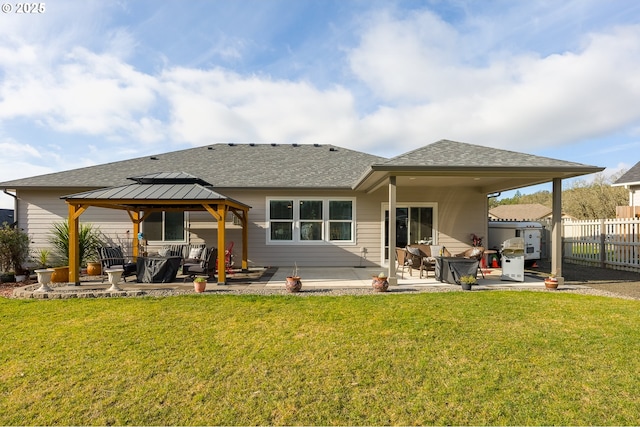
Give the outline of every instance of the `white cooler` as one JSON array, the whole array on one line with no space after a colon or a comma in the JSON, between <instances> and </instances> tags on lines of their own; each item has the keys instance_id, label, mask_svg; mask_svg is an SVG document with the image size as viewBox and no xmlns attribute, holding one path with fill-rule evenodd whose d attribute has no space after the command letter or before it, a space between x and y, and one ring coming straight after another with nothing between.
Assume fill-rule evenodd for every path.
<instances>
[{"instance_id":1,"label":"white cooler","mask_svg":"<svg viewBox=\"0 0 640 427\"><path fill-rule=\"evenodd\" d=\"M524 262L525 254L524 239L521 237L516 237L505 240L502 245L501 256L502 271L501 280L507 280L524 282Z\"/></svg>"}]
</instances>

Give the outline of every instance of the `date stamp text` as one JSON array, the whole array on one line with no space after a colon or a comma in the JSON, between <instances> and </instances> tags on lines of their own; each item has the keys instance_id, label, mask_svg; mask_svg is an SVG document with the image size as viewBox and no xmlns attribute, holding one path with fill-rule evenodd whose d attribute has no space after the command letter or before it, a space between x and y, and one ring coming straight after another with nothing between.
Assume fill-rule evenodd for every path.
<instances>
[{"instance_id":1,"label":"date stamp text","mask_svg":"<svg viewBox=\"0 0 640 427\"><path fill-rule=\"evenodd\" d=\"M42 14L46 12L46 7L44 2L39 3L1 3L0 9L3 13L8 14L12 13L17 14Z\"/></svg>"}]
</instances>

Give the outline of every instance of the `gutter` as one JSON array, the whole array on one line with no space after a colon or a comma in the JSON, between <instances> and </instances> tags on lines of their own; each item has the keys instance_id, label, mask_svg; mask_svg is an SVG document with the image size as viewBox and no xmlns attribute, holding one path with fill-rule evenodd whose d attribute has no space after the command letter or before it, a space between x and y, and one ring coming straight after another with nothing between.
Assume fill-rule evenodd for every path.
<instances>
[{"instance_id":1,"label":"gutter","mask_svg":"<svg viewBox=\"0 0 640 427\"><path fill-rule=\"evenodd\" d=\"M14 194L10 193L5 189L2 191L7 195L13 198L14 198L14 222L10 225L13 227L17 227L18 221L18 197Z\"/></svg>"}]
</instances>

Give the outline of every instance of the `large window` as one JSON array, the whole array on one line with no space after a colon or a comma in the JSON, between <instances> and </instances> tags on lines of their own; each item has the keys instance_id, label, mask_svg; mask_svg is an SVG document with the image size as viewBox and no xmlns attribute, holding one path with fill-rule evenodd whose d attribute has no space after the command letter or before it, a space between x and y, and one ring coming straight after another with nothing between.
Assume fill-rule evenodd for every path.
<instances>
[{"instance_id":1,"label":"large window","mask_svg":"<svg viewBox=\"0 0 640 427\"><path fill-rule=\"evenodd\" d=\"M142 224L142 228L145 239L149 241L172 242L185 242L185 212L180 212L170 211L168 212L152 212L146 217Z\"/></svg>"},{"instance_id":2,"label":"large window","mask_svg":"<svg viewBox=\"0 0 640 427\"><path fill-rule=\"evenodd\" d=\"M293 243L354 242L354 201L350 199L288 198L268 199L268 205L267 220L269 225L268 242L273 243Z\"/></svg>"}]
</instances>

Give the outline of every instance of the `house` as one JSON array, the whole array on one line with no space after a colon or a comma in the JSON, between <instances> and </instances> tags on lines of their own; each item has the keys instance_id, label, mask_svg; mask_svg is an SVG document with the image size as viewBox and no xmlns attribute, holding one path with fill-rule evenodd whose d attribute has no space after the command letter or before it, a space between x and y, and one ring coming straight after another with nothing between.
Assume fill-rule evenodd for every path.
<instances>
[{"instance_id":1,"label":"house","mask_svg":"<svg viewBox=\"0 0 640 427\"><path fill-rule=\"evenodd\" d=\"M489 218L490 220L531 221L550 220L552 216L552 208L536 203L531 204L522 204L500 205L489 210ZM562 219L573 218L569 215L562 213Z\"/></svg>"},{"instance_id":2,"label":"house","mask_svg":"<svg viewBox=\"0 0 640 427\"><path fill-rule=\"evenodd\" d=\"M600 167L446 140L442 140L389 159L331 145L315 144L249 144L221 143L0 183L0 188L15 192L17 199L17 222L31 235L34 248L46 246L47 236L53 222L64 220L70 215L95 225L114 243L137 249L136 223L130 211L100 207L97 201L83 207L81 200L69 196L103 188L128 186L130 178L161 173L190 175L201 180L223 198L241 203L247 213L246 228L234 212L228 212L223 220L212 218L211 208L193 212L175 207L147 215L139 225L149 251L168 243L186 242L220 246L219 231L221 225L226 241L236 241L236 249L247 255L247 264L259 266L345 266L370 265L389 266L390 279L395 278L395 248L414 242L429 242L446 246L453 254L471 246L470 234L487 235L488 195L499 192L552 181L554 185L554 206L560 206L561 180L601 171ZM560 271L559 256L551 263L555 271Z\"/></svg>"},{"instance_id":3,"label":"house","mask_svg":"<svg viewBox=\"0 0 640 427\"><path fill-rule=\"evenodd\" d=\"M640 217L640 162L638 162L630 169L614 182L611 186L624 186L629 192L629 207L617 207L617 217Z\"/></svg>"}]
</instances>

